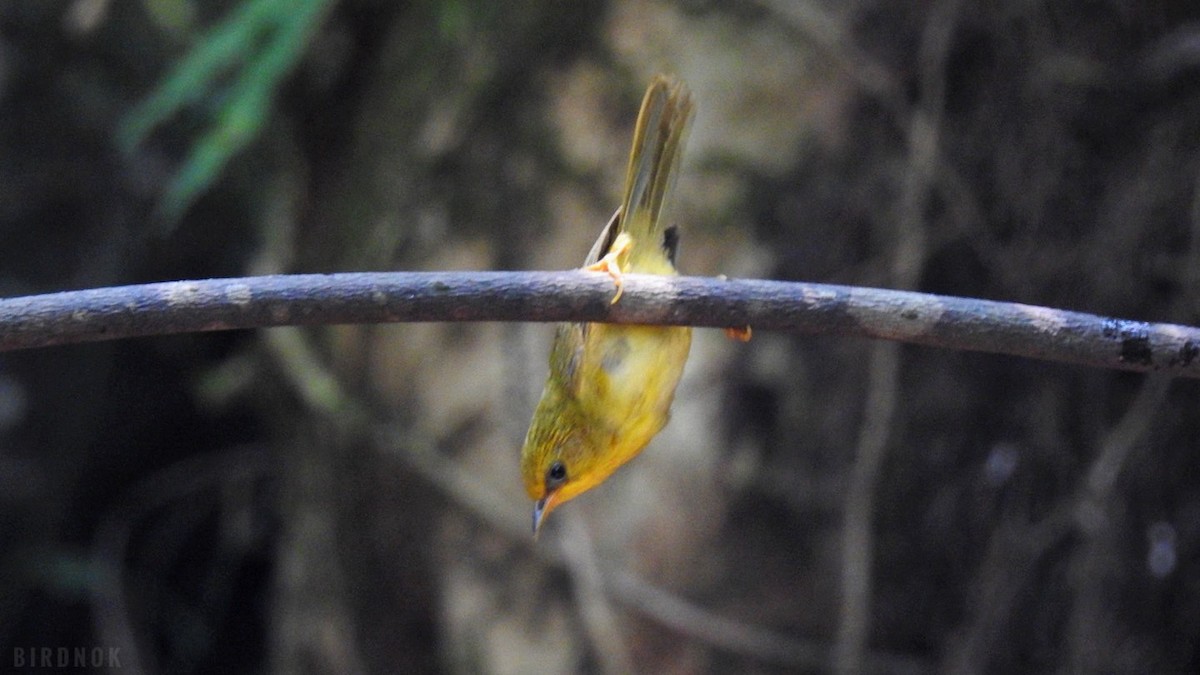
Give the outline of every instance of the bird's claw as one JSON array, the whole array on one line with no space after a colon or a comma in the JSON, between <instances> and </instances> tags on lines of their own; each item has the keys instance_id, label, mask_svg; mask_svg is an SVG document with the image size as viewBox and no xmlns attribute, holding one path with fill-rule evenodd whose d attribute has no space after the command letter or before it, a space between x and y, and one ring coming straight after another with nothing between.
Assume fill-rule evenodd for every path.
<instances>
[{"instance_id":1,"label":"bird's claw","mask_svg":"<svg viewBox=\"0 0 1200 675\"><path fill-rule=\"evenodd\" d=\"M626 233L620 233L608 253L595 263L582 268L588 271L603 272L609 275L612 279L616 288L616 292L609 304L615 304L623 294L623 277L619 257L628 253L632 246L632 241Z\"/></svg>"}]
</instances>

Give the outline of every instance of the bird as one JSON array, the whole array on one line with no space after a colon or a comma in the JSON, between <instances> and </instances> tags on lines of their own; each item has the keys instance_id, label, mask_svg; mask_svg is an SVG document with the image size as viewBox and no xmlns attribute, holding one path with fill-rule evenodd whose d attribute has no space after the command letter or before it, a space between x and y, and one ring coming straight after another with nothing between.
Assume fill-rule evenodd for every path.
<instances>
[{"instance_id":1,"label":"bird","mask_svg":"<svg viewBox=\"0 0 1200 675\"><path fill-rule=\"evenodd\" d=\"M557 325L549 361L549 373L521 451L521 474L529 497L534 501L533 530L535 538L551 511L599 484L640 453L669 420L671 405L691 347L691 328L684 326L653 326L571 322ZM624 272L675 276L679 237L677 228L663 224L663 206L677 176L686 135L695 110L688 87L674 77L659 75L648 86L638 115L621 204L601 232L585 260L583 269L608 274L616 286L612 304L622 297Z\"/></svg>"}]
</instances>

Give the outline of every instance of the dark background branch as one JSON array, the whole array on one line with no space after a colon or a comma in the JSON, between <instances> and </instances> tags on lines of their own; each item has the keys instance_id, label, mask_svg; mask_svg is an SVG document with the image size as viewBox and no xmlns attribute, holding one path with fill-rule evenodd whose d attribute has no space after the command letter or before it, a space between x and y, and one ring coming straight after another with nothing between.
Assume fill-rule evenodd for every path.
<instances>
[{"instance_id":1,"label":"dark background branch","mask_svg":"<svg viewBox=\"0 0 1200 675\"><path fill-rule=\"evenodd\" d=\"M749 326L756 330L784 331L818 335L879 338L935 347L1004 354L1108 368L1200 378L1200 328L1135 321L1028 305L891 290L796 282L626 275L623 300L610 305L614 287L607 275L567 272L410 272L289 275L169 282L68 292L0 300L0 351L84 342L194 332L300 325L407 322L521 321L585 321L710 327Z\"/></svg>"}]
</instances>

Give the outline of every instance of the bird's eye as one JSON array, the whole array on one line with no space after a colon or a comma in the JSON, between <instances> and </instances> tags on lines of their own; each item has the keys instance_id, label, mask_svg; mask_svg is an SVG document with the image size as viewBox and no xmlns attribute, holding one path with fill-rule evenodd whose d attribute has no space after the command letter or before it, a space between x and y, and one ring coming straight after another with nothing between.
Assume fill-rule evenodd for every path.
<instances>
[{"instance_id":1,"label":"bird's eye","mask_svg":"<svg viewBox=\"0 0 1200 675\"><path fill-rule=\"evenodd\" d=\"M561 461L555 460L548 468L546 472L546 487L551 490L555 489L567 481L567 470L565 464Z\"/></svg>"}]
</instances>

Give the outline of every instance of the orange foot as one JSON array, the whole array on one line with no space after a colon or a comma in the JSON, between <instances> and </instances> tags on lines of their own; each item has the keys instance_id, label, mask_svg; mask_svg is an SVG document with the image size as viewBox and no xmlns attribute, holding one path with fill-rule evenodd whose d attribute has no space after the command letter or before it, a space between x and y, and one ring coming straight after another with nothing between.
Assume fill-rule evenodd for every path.
<instances>
[{"instance_id":1,"label":"orange foot","mask_svg":"<svg viewBox=\"0 0 1200 675\"><path fill-rule=\"evenodd\" d=\"M627 233L621 232L615 239L608 253L595 263L582 269L586 270L607 273L612 279L616 287L616 292L609 304L616 304L623 292L623 282L622 271L618 260L620 256L627 254L632 247L632 240Z\"/></svg>"},{"instance_id":2,"label":"orange foot","mask_svg":"<svg viewBox=\"0 0 1200 675\"><path fill-rule=\"evenodd\" d=\"M751 326L747 325L746 326L736 327L728 327L724 329L725 334L727 338L743 342L747 342L751 340L752 332Z\"/></svg>"}]
</instances>

